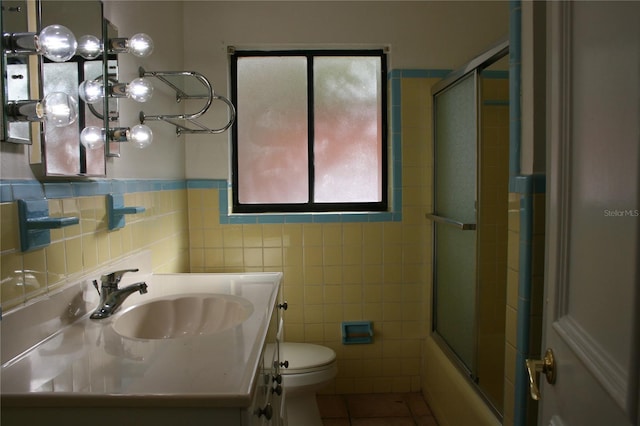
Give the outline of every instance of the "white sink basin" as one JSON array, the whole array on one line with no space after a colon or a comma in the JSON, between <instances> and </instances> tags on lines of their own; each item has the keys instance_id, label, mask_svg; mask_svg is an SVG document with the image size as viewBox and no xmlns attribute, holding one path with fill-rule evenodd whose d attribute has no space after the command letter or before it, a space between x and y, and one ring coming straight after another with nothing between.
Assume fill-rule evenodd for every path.
<instances>
[{"instance_id":1,"label":"white sink basin","mask_svg":"<svg viewBox=\"0 0 640 426\"><path fill-rule=\"evenodd\" d=\"M242 297L224 294L203 294L194 294L168 296L130 307L117 316L113 324L114 329L120 336L139 339L170 339L188 336L207 335L221 332L238 325L245 321L253 312L253 304Z\"/></svg>"}]
</instances>

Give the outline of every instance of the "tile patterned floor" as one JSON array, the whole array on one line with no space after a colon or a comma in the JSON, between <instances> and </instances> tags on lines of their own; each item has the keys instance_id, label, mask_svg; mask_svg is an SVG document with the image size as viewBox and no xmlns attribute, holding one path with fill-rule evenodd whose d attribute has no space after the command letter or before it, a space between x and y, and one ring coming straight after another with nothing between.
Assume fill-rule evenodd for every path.
<instances>
[{"instance_id":1,"label":"tile patterned floor","mask_svg":"<svg viewBox=\"0 0 640 426\"><path fill-rule=\"evenodd\" d=\"M317 395L317 400L324 426L437 426L438 424L428 406L420 393L392 393L388 394Z\"/></svg>"}]
</instances>

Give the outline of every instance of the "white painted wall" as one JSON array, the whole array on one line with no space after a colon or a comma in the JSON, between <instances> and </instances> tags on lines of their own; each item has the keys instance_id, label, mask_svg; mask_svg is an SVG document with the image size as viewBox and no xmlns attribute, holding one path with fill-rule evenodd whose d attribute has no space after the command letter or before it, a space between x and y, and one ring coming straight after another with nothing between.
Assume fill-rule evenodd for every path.
<instances>
[{"instance_id":1,"label":"white painted wall","mask_svg":"<svg viewBox=\"0 0 640 426\"><path fill-rule=\"evenodd\" d=\"M521 3L522 9L522 60L521 83L522 132L521 137L521 174L526 175L537 173L545 174L546 168L546 55L546 2L535 2L525 1Z\"/></svg>"},{"instance_id":2,"label":"white painted wall","mask_svg":"<svg viewBox=\"0 0 640 426\"><path fill-rule=\"evenodd\" d=\"M453 69L462 65L508 33L508 2L472 1L352 1L293 1L289 2L249 1L212 2L196 1L184 3L185 68L204 72L218 92L227 96L229 92L227 46L232 45L238 48L305 47L372 47L391 46L389 69ZM186 137L186 178L213 178L224 179L229 177L229 133L221 135L200 135ZM218 117L206 123L220 123L222 118Z\"/></svg>"},{"instance_id":3,"label":"white painted wall","mask_svg":"<svg viewBox=\"0 0 640 426\"><path fill-rule=\"evenodd\" d=\"M142 32L150 35L154 42L154 52L146 58L140 58L127 54L119 54L120 81L127 82L138 77L138 68L141 66L150 71L183 70L183 28L182 1L117 1L105 0L104 14L118 29L119 36L126 37ZM151 178L183 179L185 174L185 157L184 140L176 137L175 127L161 122L147 122L154 134L153 144L145 149L141 150L127 144L121 146L122 157L108 160L107 174L109 178ZM175 102L175 93L165 89L164 85L153 79L154 95L148 103L139 103L129 100L120 101L120 126L132 126L138 124L138 115L141 110L148 114L164 114L179 113L182 107Z\"/></svg>"},{"instance_id":4,"label":"white painted wall","mask_svg":"<svg viewBox=\"0 0 640 426\"><path fill-rule=\"evenodd\" d=\"M201 72L209 78L217 93L229 95L227 46L258 48L283 47L371 47L390 46L389 69L455 69L508 33L508 1L292 1L127 1L105 0L105 16L116 25L123 36L146 31L155 41L155 51L150 57L142 59L120 54L121 82L135 78L140 64L149 70L193 70ZM108 160L108 178L211 178L224 179L229 177L229 132L219 135L195 135L176 137L172 126L163 123L149 122L154 134L154 145L144 150L138 150L126 145L122 146L122 157ZM163 113L179 111L171 95L165 92L156 84L156 92L150 104L138 104L131 101L122 102L121 114L123 126L137 124L137 115L141 109L148 113ZM31 178L35 175L28 164L26 147L2 145L0 154L1 178ZM220 105L214 105L203 121L213 127L219 127L226 117L226 110Z\"/></svg>"}]
</instances>

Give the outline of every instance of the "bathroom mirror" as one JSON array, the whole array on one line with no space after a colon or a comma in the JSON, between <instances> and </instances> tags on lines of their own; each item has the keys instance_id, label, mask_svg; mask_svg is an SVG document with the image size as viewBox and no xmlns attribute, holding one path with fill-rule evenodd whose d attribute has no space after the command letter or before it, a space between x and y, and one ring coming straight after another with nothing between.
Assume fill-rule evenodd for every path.
<instances>
[{"instance_id":1,"label":"bathroom mirror","mask_svg":"<svg viewBox=\"0 0 640 426\"><path fill-rule=\"evenodd\" d=\"M2 90L0 90L0 100L3 106L2 120L0 120L0 141L24 144L31 144L34 138L39 139L39 125L26 122L8 122L4 106L8 101L30 99L31 95L37 97L39 92L38 87L38 58L24 55L13 55L3 52L1 60L2 83ZM0 12L0 24L2 33L15 33L28 32L36 28L36 12L35 3L24 0L3 0Z\"/></svg>"},{"instance_id":2,"label":"bathroom mirror","mask_svg":"<svg viewBox=\"0 0 640 426\"><path fill-rule=\"evenodd\" d=\"M78 102L79 110L77 123L64 127L45 127L43 132L43 149L44 171L47 176L104 176L106 172L105 149L87 150L80 142L80 132L86 126L106 127L104 119L91 113L87 105L78 98L78 85L86 79L102 78L105 73L106 59L102 54L93 60L88 60L76 55L70 61L58 63L41 58L41 83L44 96L52 92L60 91L73 96ZM93 35L104 41L104 32L102 3L98 1L56 1L40 1L41 13L40 28L55 24L62 25L70 29L77 38L86 35Z\"/></svg>"}]
</instances>

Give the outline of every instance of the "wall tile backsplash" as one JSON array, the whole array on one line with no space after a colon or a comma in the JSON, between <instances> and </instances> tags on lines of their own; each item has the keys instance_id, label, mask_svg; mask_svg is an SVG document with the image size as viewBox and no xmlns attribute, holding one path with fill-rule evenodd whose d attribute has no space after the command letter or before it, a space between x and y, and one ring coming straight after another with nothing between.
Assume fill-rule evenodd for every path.
<instances>
[{"instance_id":1,"label":"wall tile backsplash","mask_svg":"<svg viewBox=\"0 0 640 426\"><path fill-rule=\"evenodd\" d=\"M0 224L2 231L2 243L0 255L0 299L4 311L58 288L71 281L76 277L90 272L134 252L144 249L151 249L153 253L153 267L156 272L184 272L188 270L188 246L187 195L185 189L136 192L125 194L125 205L145 206L146 212L135 215L127 215L127 225L120 230L108 231L105 195L80 196L58 199L49 199L49 212L52 217L75 216L81 218L78 225L51 230L51 244L43 249L22 253L20 248L17 204L13 201L0 203Z\"/></svg>"}]
</instances>

